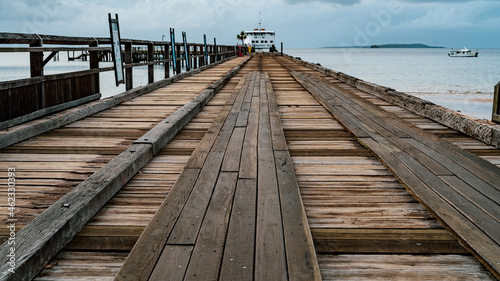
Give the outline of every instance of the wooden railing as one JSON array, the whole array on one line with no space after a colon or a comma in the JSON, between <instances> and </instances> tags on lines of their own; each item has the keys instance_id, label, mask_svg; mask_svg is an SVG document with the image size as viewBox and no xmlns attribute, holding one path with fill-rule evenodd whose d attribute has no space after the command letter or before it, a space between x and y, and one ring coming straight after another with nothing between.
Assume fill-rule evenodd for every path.
<instances>
[{"instance_id":1,"label":"wooden railing","mask_svg":"<svg viewBox=\"0 0 500 281\"><path fill-rule=\"evenodd\" d=\"M498 82L495 87L494 90L493 112L492 115L492 121L496 123L500 123L500 82Z\"/></svg>"},{"instance_id":2,"label":"wooden railing","mask_svg":"<svg viewBox=\"0 0 500 281\"><path fill-rule=\"evenodd\" d=\"M0 82L0 129L10 126L25 119L29 120L36 116L40 116L71 107L96 99L100 98L100 87L99 72L112 71L114 67L99 67L99 63L103 56L111 50L111 38L77 37L12 33L0 33L0 44L30 45L27 47L0 47L0 52L30 52L30 78L10 81ZM125 73L125 87L127 91L133 88L133 67L148 66L148 83L154 83L154 64L164 63L165 67L164 78L168 78L170 74L170 67L173 61L171 47L171 42L121 39ZM187 44L186 51L183 43L175 42L176 74L181 73L181 63L185 63L187 52L190 68L193 69L231 57L236 55L235 46L227 45L207 45L207 51L204 44ZM44 75L44 66L60 51L79 51L88 53L89 69L81 71L50 75ZM141 47L147 47L146 61L133 63L133 50ZM45 59L44 52L52 52ZM18 122L4 122L16 118ZM205 50L208 54L208 62L205 58ZM51 47L45 45L59 45ZM162 51L162 56L157 54Z\"/></svg>"}]
</instances>

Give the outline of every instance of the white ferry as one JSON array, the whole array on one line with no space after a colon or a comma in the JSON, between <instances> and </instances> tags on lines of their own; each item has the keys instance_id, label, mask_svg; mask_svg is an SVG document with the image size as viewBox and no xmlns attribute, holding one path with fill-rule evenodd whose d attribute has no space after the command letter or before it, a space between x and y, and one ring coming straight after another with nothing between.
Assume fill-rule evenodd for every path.
<instances>
[{"instance_id":1,"label":"white ferry","mask_svg":"<svg viewBox=\"0 0 500 281\"><path fill-rule=\"evenodd\" d=\"M448 54L448 56L453 57L478 57L478 51L471 51L464 47L463 49L459 50L454 50L452 49Z\"/></svg>"},{"instance_id":2,"label":"white ferry","mask_svg":"<svg viewBox=\"0 0 500 281\"><path fill-rule=\"evenodd\" d=\"M245 45L252 48L255 52L264 52L269 51L272 47L276 48L275 37L275 31L268 31L262 28L260 20L259 23L259 27L251 31L245 31L246 36L247 36L244 42Z\"/></svg>"}]
</instances>

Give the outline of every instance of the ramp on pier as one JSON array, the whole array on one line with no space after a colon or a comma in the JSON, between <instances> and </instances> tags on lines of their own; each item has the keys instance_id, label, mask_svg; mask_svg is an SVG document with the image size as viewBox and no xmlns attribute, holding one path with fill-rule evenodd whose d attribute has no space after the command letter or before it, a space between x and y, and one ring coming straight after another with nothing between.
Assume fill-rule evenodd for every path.
<instances>
[{"instance_id":1,"label":"ramp on pier","mask_svg":"<svg viewBox=\"0 0 500 281\"><path fill-rule=\"evenodd\" d=\"M499 150L493 148L332 78L282 57L259 55L251 59L200 112L121 189L45 267L35 280L74 279L164 280L168 276L170 280L250 280L254 279L285 280L341 279L348 280L454 279L459 280L493 280L498 273L498 214ZM8 147L9 155L18 155Z\"/></svg>"}]
</instances>

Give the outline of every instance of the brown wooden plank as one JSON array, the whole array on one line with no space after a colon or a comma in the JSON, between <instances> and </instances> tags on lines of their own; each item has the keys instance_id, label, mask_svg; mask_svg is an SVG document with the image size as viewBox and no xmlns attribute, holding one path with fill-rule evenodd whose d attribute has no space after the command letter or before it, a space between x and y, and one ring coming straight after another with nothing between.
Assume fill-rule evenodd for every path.
<instances>
[{"instance_id":1,"label":"brown wooden plank","mask_svg":"<svg viewBox=\"0 0 500 281\"><path fill-rule=\"evenodd\" d=\"M230 112L230 107L228 106L223 109L217 117L214 123L210 127L200 143L193 153L191 157L186 165L187 168L197 168L201 169L210 151L216 140L218 135L222 128L224 124L226 119Z\"/></svg>"},{"instance_id":2,"label":"brown wooden plank","mask_svg":"<svg viewBox=\"0 0 500 281\"><path fill-rule=\"evenodd\" d=\"M186 207L180 212L179 217L172 230L167 243L172 244L191 245L195 243L201 225L210 200L210 197L216 184L224 154L223 152L217 152L211 151L208 156L206 162L201 170L200 174L186 203Z\"/></svg>"},{"instance_id":3,"label":"brown wooden plank","mask_svg":"<svg viewBox=\"0 0 500 281\"><path fill-rule=\"evenodd\" d=\"M259 97L253 97L249 116L248 125L245 136L241 157L240 169L239 174L239 178L253 179L257 178L257 145L259 125Z\"/></svg>"},{"instance_id":4,"label":"brown wooden plank","mask_svg":"<svg viewBox=\"0 0 500 281\"><path fill-rule=\"evenodd\" d=\"M271 131L269 117L267 97L266 92L260 92L260 112L258 138L258 195L256 237L255 272L255 278L261 280L285 280L288 278L287 273L281 212L279 202L279 195L273 151L272 150Z\"/></svg>"},{"instance_id":5,"label":"brown wooden plank","mask_svg":"<svg viewBox=\"0 0 500 281\"><path fill-rule=\"evenodd\" d=\"M246 128L242 127L236 127L233 132L225 153L222 166L221 171L231 171L238 172L241 159L241 154Z\"/></svg>"},{"instance_id":6,"label":"brown wooden plank","mask_svg":"<svg viewBox=\"0 0 500 281\"><path fill-rule=\"evenodd\" d=\"M234 201L231 214L223 258L223 262L221 267L220 280L253 280L255 244L255 226L257 186L256 179L239 179L234 197Z\"/></svg>"},{"instance_id":7,"label":"brown wooden plank","mask_svg":"<svg viewBox=\"0 0 500 281\"><path fill-rule=\"evenodd\" d=\"M324 265L322 272L323 280L421 280L495 280L486 270L484 270L481 266L473 257L461 255L327 255L319 255L320 264Z\"/></svg>"},{"instance_id":8,"label":"brown wooden plank","mask_svg":"<svg viewBox=\"0 0 500 281\"><path fill-rule=\"evenodd\" d=\"M274 151L277 177L279 184L279 189L285 246L287 264L289 280L321 280L319 268L306 214L302 202L295 174L291 157L287 151Z\"/></svg>"},{"instance_id":9,"label":"brown wooden plank","mask_svg":"<svg viewBox=\"0 0 500 281\"><path fill-rule=\"evenodd\" d=\"M115 279L118 280L146 280L150 275L157 261L166 242L169 233L173 227L189 195L197 180L200 170L198 169L185 169L173 189L162 204L134 247Z\"/></svg>"},{"instance_id":10,"label":"brown wooden plank","mask_svg":"<svg viewBox=\"0 0 500 281\"><path fill-rule=\"evenodd\" d=\"M231 209L233 198L235 192L237 181L237 173L229 172L221 172L214 191L199 233L187 271L184 280L217 280L222 262L222 258Z\"/></svg>"},{"instance_id":11,"label":"brown wooden plank","mask_svg":"<svg viewBox=\"0 0 500 281\"><path fill-rule=\"evenodd\" d=\"M314 228L311 231L317 252L322 253L364 253L368 254L375 253L400 254L468 254L468 251L460 245L456 239L444 229L368 229L358 228L354 229Z\"/></svg>"}]
</instances>

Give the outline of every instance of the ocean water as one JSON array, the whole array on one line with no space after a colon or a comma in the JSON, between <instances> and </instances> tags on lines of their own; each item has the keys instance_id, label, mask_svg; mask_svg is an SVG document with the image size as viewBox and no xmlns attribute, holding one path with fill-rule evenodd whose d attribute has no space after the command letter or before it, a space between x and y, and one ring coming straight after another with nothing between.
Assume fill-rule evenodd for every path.
<instances>
[{"instance_id":1,"label":"ocean water","mask_svg":"<svg viewBox=\"0 0 500 281\"><path fill-rule=\"evenodd\" d=\"M479 56L475 58L448 57L448 52L452 49L381 49L359 48L324 48L320 49L287 49L285 53L350 75L371 82L405 92L454 110L483 119L491 119L494 87L500 80L500 49L479 49Z\"/></svg>"},{"instance_id":2,"label":"ocean water","mask_svg":"<svg viewBox=\"0 0 500 281\"><path fill-rule=\"evenodd\" d=\"M447 56L449 49L392 49L334 48L328 49L285 49L285 53L315 63L319 63L324 66L359 78L417 96L443 106L475 117L487 119L491 118L494 85L500 80L500 49L480 49L478 58L451 58ZM0 53L0 81L5 81L25 78L29 78L29 53ZM61 52L58 61L50 61L45 68L45 74L61 73L89 69L89 63L80 61L67 61L67 52ZM115 86L114 75L112 71L100 73L102 97L108 97L122 92L126 89L123 84L118 87ZM147 66L134 68L134 87L147 84ZM155 65L155 81L162 80L164 71L164 65ZM111 62L100 62L101 67L112 66Z\"/></svg>"}]
</instances>

